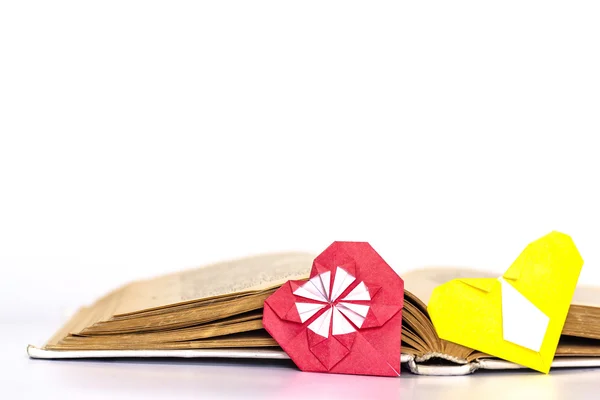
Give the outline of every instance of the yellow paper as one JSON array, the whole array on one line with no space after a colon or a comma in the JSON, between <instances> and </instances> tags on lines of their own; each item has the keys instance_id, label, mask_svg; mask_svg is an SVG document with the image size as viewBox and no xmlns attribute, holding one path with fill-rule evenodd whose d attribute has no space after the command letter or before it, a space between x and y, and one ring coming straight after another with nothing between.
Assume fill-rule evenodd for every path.
<instances>
[{"instance_id":1,"label":"yellow paper","mask_svg":"<svg viewBox=\"0 0 600 400\"><path fill-rule=\"evenodd\" d=\"M527 246L502 277L497 279L455 279L439 286L433 292L428 305L428 311L438 334L441 338L545 373L549 372L583 263L582 259L573 241L569 236L559 232L552 232ZM541 328L539 339L540 348L535 349L536 345L525 347L514 342L527 343L535 342L534 331ZM528 312L535 312L535 318L530 318ZM534 329L529 329L527 324L533 324ZM505 335L510 337L513 341L506 340Z\"/></svg>"}]
</instances>

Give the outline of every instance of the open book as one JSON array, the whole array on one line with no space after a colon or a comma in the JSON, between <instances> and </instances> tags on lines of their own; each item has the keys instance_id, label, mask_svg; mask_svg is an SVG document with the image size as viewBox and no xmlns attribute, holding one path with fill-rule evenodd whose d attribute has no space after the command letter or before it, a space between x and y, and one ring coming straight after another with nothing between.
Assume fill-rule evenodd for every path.
<instances>
[{"instance_id":1,"label":"open book","mask_svg":"<svg viewBox=\"0 0 600 400\"><path fill-rule=\"evenodd\" d=\"M29 357L50 359L113 357L212 357L284 359L288 357L262 327L262 311L264 300L286 281L308 278L314 256L302 253L278 253L229 261L125 285L103 297L90 306L81 308L43 347L28 346ZM426 310L426 304L434 287L455 278L490 276L477 270L426 268L402 274L406 287L402 332L402 361L413 373L433 375L460 375L470 373L478 369L511 369L519 366L441 339L437 335ZM565 324L553 367L582 366L600 366L600 288L581 288L577 290Z\"/></svg>"}]
</instances>

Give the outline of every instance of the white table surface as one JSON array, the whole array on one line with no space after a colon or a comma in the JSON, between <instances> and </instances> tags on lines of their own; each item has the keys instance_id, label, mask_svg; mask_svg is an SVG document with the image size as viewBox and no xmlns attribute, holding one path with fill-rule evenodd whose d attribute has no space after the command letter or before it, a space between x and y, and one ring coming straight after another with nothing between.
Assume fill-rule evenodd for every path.
<instances>
[{"instance_id":1,"label":"white table surface","mask_svg":"<svg viewBox=\"0 0 600 400\"><path fill-rule=\"evenodd\" d=\"M556 370L547 375L527 371L495 372L478 371L474 375L461 377L432 377L416 376L405 370L400 378L385 378L299 372L290 361L186 360L53 361L29 359L26 354L26 344L41 344L59 324L8 323L3 321L0 330L2 353L0 381L0 399L36 398L43 399L214 399L254 398L267 399L404 399L467 399L474 398L487 400L500 399L600 399L600 369Z\"/></svg>"}]
</instances>

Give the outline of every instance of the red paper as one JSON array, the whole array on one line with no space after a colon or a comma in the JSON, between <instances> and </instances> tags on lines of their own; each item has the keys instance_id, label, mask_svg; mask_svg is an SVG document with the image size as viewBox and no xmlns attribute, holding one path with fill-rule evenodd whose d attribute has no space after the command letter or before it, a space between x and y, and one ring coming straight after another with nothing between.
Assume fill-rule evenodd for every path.
<instances>
[{"instance_id":1,"label":"red paper","mask_svg":"<svg viewBox=\"0 0 600 400\"><path fill-rule=\"evenodd\" d=\"M264 302L263 326L302 371L389 376L399 376L400 370L402 311L404 296L404 282L367 242L335 242L314 260L309 281L288 281Z\"/></svg>"}]
</instances>

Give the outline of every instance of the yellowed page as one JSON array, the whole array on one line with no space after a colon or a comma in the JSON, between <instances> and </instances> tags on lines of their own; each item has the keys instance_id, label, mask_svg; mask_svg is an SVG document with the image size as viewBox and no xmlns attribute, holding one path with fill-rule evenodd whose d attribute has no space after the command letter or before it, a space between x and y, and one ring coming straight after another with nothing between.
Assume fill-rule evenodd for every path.
<instances>
[{"instance_id":1,"label":"yellowed page","mask_svg":"<svg viewBox=\"0 0 600 400\"><path fill-rule=\"evenodd\" d=\"M418 297L426 306L434 288L453 279L466 278L486 278L500 276L486 272L465 268L437 267L424 267L426 268L417 269L402 273L400 275L404 281L406 290L408 290Z\"/></svg>"},{"instance_id":2,"label":"yellowed page","mask_svg":"<svg viewBox=\"0 0 600 400\"><path fill-rule=\"evenodd\" d=\"M184 302L195 301L237 293L262 290L280 285L291 279L304 279L308 277L314 256L306 253L277 253L232 260L133 283L126 287L113 314L116 315L134 313L138 311L163 307Z\"/></svg>"},{"instance_id":3,"label":"yellowed page","mask_svg":"<svg viewBox=\"0 0 600 400\"><path fill-rule=\"evenodd\" d=\"M492 278L501 276L501 273L496 274L486 271L464 268L438 267L427 267L413 270L400 274L405 283L405 288L410 291L427 305L430 297L435 287L454 279L471 278ZM600 307L600 288L580 285L576 289L573 299L572 304L596 307Z\"/></svg>"},{"instance_id":4,"label":"yellowed page","mask_svg":"<svg viewBox=\"0 0 600 400\"><path fill-rule=\"evenodd\" d=\"M88 307L83 307L59 330L46 345L54 345L69 334L76 334L100 322L109 320L117 315L138 313L146 310L163 308L183 303L199 301L247 292L257 292L280 285L290 279L304 279L308 277L314 256L306 253L289 252L255 256L214 264L128 284L109 293Z\"/></svg>"},{"instance_id":5,"label":"yellowed page","mask_svg":"<svg viewBox=\"0 0 600 400\"><path fill-rule=\"evenodd\" d=\"M584 286L578 286L573 297L572 304L595 307L600 307L600 287Z\"/></svg>"}]
</instances>

